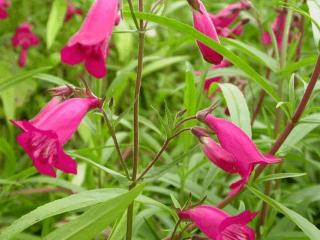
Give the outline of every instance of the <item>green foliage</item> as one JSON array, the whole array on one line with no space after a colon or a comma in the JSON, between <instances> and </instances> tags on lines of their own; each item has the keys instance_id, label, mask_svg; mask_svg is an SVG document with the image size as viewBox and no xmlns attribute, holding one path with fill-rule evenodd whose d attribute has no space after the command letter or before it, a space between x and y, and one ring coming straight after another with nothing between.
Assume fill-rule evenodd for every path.
<instances>
[{"instance_id":1,"label":"green foliage","mask_svg":"<svg viewBox=\"0 0 320 240\"><path fill-rule=\"evenodd\" d=\"M217 205L229 192L229 185L236 181L237 177L226 173L211 163L203 153L198 140L190 131L185 131L170 141L153 167L132 190L128 192L128 187L132 182L128 180L119 162L119 158L110 131L106 126L101 112L94 110L89 112L76 133L63 148L78 163L78 172L75 176L58 172L57 178L46 177L38 174L30 159L16 142L16 136L21 132L9 121L13 119L32 119L50 99L47 89L67 84L76 87L84 87L80 79L85 79L95 96L106 97L104 108L111 120L125 162L131 171L133 156L133 127L134 84L136 79L138 35L126 0L122 3L122 21L115 28L111 38L106 65L109 72L105 78L97 80L87 74L82 64L71 66L61 64L60 51L72 35L77 32L92 2L85 0L72 1L76 7L80 7L84 13L64 22L68 0L41 1L12 0L8 19L0 21L0 221L0 239L34 240L45 239L96 239L125 240L127 224L126 207L134 201L134 211L133 240L158 240L170 236L178 219L176 210L190 203L194 204L204 199L205 204ZM240 13L240 17L250 19L242 35L234 38L220 38L220 44L196 30L192 25L191 9L186 0L168 1L145 0L144 13L134 12L137 18L148 22L145 37L139 117L140 138L138 176L152 161L166 140L181 130L197 126L207 127L194 118L179 125L184 119L194 117L198 111L214 105L213 115L232 121L244 130L262 153L267 153L292 117L305 92L318 56L320 20L318 0L271 1L252 0L253 8ZM256 181L252 181L245 191L223 209L231 214L237 214L243 210L260 211L263 200L271 207L262 231L262 240L318 240L320 224L320 163L319 136L320 132L319 95L320 85L318 81L304 112L296 125L275 155L283 160L281 164L266 168ZM11 47L11 38L17 26L28 19L41 41L40 45L29 49L27 65L23 69L17 66L20 49ZM271 26L278 13L273 10L284 6L290 10L287 19L293 23L297 17L303 17L303 28L291 32L287 21L285 34L291 41L279 47ZM227 68L216 68L204 61L195 42L200 41L224 56L233 65ZM216 1L202 0L213 15L234 0ZM261 34L266 31L270 31L273 43L269 45L261 43ZM221 81L212 85L208 93L204 89L205 80L218 77ZM267 183L272 183L272 193L268 196L262 193ZM197 230L185 234L185 239L195 235L204 236ZM277 109L281 115L277 132L275 126ZM258 115L253 119L258 103L263 98ZM250 223L252 228L259 223L258 217ZM182 223L178 228L180 232L188 223ZM298 45L300 33L303 37L302 45ZM133 1L136 12L138 1Z\"/></svg>"}]
</instances>

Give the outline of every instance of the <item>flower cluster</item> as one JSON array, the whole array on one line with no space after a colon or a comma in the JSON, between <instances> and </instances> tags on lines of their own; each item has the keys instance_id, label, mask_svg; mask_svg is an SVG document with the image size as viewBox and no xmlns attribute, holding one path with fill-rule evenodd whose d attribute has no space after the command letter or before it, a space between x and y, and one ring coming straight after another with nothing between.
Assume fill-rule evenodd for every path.
<instances>
[{"instance_id":1,"label":"flower cluster","mask_svg":"<svg viewBox=\"0 0 320 240\"><path fill-rule=\"evenodd\" d=\"M20 52L20 54L18 62L19 66L23 67L26 65L28 49L32 46L34 46L38 45L40 41L38 37L32 32L32 27L28 22L24 22L17 28L15 34L12 38L12 43L14 47L21 47Z\"/></svg>"},{"instance_id":2,"label":"flower cluster","mask_svg":"<svg viewBox=\"0 0 320 240\"><path fill-rule=\"evenodd\" d=\"M254 143L243 130L233 123L225 119L216 117L208 112L208 109L197 113L197 119L206 125L209 129L198 127L193 127L192 132L199 140L204 153L213 164L222 170L229 174L238 174L240 179L230 185L231 190L228 196L234 196L242 190L249 180L255 165L259 164L263 165L270 164L279 163L281 159L268 155L264 155L259 151ZM179 211L178 214L181 219L188 219L195 223L196 226L211 239L230 240L238 240L242 239L255 240L255 235L253 230L245 226L249 222L257 215L248 211L245 211L237 216L232 217L221 210L212 206L200 205L189 209ZM219 143L216 142L209 134L214 133Z\"/></svg>"},{"instance_id":3,"label":"flower cluster","mask_svg":"<svg viewBox=\"0 0 320 240\"><path fill-rule=\"evenodd\" d=\"M88 88L84 89L69 86L50 88L53 98L32 120L12 120L12 123L23 131L17 137L17 141L30 158L38 171L42 174L55 177L57 168L66 173L77 174L77 163L63 149L64 145L68 142L75 133L81 122L89 111L102 108L103 100L93 95ZM214 116L207 111L201 111L196 115L197 120L206 125L206 128L194 127L190 130L198 139L207 158L216 166L228 174L238 174L240 179L230 185L229 196L234 196L240 192L249 181L255 166L279 163L280 159L273 156L262 154L255 144L245 132L231 121ZM61 50L61 62L70 65L84 64L87 71L96 78L103 78L107 75L106 61L108 54L109 43L114 27L119 23L120 0L96 0L89 11L79 31L72 36L68 42ZM220 240L255 240L254 230L246 226L257 214L246 210L236 216L232 216L218 208L202 204L194 207L178 210L178 216L184 220L190 220L205 234L211 239ZM192 8L194 25L196 29L220 44L219 37L234 38L241 35L248 20L238 18L241 11L250 9L251 5L248 1L244 0L228 6L216 14L209 14L201 0L187 0ZM12 41L13 47L20 47L20 55L18 63L22 67L26 65L28 49L39 44L41 40L33 33L31 23L25 22L18 27ZM226 68L232 65L217 52L198 40L197 42L199 49L204 59L213 65L212 69ZM281 44L285 23L286 11L280 11L273 28L278 44ZM65 21L69 21L74 15L82 15L82 10L74 7L69 1ZM0 19L7 18L8 0L0 0ZM212 82L221 82L221 77L207 79L205 83L205 90L208 91ZM267 45L270 41L270 36L265 32L262 38Z\"/></svg>"},{"instance_id":4,"label":"flower cluster","mask_svg":"<svg viewBox=\"0 0 320 240\"><path fill-rule=\"evenodd\" d=\"M230 189L229 196L232 197L238 194L245 186L248 182L256 164L262 165L278 163L281 160L273 156L263 155L258 149L254 143L244 131L232 122L225 119L216 117L207 111L202 111L197 114L197 119L206 125L209 130L199 127L193 127L192 132L199 140L202 146L204 153L211 162L222 170L229 174L238 174L240 179L230 185ZM231 216L225 212L215 207L206 205L198 205L198 206L185 209L179 210L178 214L180 219L192 221L199 229L211 239L218 240L239 240L243 239L250 240L255 240L255 234L252 229L246 226L257 214L245 211L236 216ZM219 43L219 36L230 38L241 35L245 25L248 21L243 19L231 29L228 28L238 17L240 12L251 7L247 1L243 1L229 5L216 15L209 14L200 0L190 0L189 2L193 9L194 26L196 29ZM230 62L226 60L219 54L201 42L197 42L202 55L206 61L213 64L212 69L217 69L231 66ZM212 82L221 82L221 76L205 80L205 91L208 91ZM215 134L219 144L210 135L211 132ZM283 15L278 21L282 23Z\"/></svg>"},{"instance_id":5,"label":"flower cluster","mask_svg":"<svg viewBox=\"0 0 320 240\"><path fill-rule=\"evenodd\" d=\"M51 89L49 90L54 96L50 102L43 108L37 116L30 120L13 120L12 123L23 131L22 133L17 136L17 142L25 151L32 160L34 165L41 174L56 177L56 168L66 173L77 174L77 164L69 155L64 152L63 147L69 140L76 131L83 118L92 109L101 108L104 101L94 96L88 89L81 89L70 86L64 86ZM79 32L75 34L61 51L61 58L63 63L72 64L76 64L84 62L89 73L98 78L105 76L106 72L105 61L107 56L108 44L112 33L113 27L119 23L120 19L118 14L119 8L119 0L97 0L92 6ZM25 22L18 27L15 34L12 39L12 44L16 47L20 47L21 49L19 60L19 66L25 66L27 57L27 52L30 47L38 45L40 41L38 37L32 32L32 27L29 23ZM81 9L75 8L69 1L65 21L69 20L76 14L82 14Z\"/></svg>"}]
</instances>

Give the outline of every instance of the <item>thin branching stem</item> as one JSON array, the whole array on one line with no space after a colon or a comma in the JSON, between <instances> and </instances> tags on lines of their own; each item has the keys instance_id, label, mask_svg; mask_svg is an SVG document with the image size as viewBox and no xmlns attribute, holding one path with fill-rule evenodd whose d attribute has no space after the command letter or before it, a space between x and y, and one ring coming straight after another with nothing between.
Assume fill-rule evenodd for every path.
<instances>
[{"instance_id":1,"label":"thin branching stem","mask_svg":"<svg viewBox=\"0 0 320 240\"><path fill-rule=\"evenodd\" d=\"M130 10L131 16L134 22L135 26L138 31L141 30L139 26L139 24L137 18L136 18L133 5L132 0L127 0L128 2L128 3Z\"/></svg>"},{"instance_id":2,"label":"thin branching stem","mask_svg":"<svg viewBox=\"0 0 320 240\"><path fill-rule=\"evenodd\" d=\"M160 150L156 155L154 158L145 169L141 174L136 180L137 182L143 178L151 169L156 163L160 158L163 153L167 148L171 141L181 134L183 133L192 130L189 128L185 128L187 129L183 129L177 132L173 135L165 140L165 141L162 146Z\"/></svg>"},{"instance_id":3,"label":"thin branching stem","mask_svg":"<svg viewBox=\"0 0 320 240\"><path fill-rule=\"evenodd\" d=\"M139 29L138 52L138 57L137 72L135 84L135 95L133 119L134 125L134 129L133 158L132 179L133 183L129 185L129 189L135 188L139 161L139 100L142 81L143 62L144 52L144 44L145 36L144 25L144 21L140 19L138 29ZM127 229L126 240L131 240L133 233L133 214L134 202L129 205L127 213ZM144 0L139 0L139 12L143 12L144 8ZM136 17L132 14L133 19Z\"/></svg>"},{"instance_id":4,"label":"thin branching stem","mask_svg":"<svg viewBox=\"0 0 320 240\"><path fill-rule=\"evenodd\" d=\"M113 140L116 151L117 152L119 157L120 163L125 172L126 177L130 180L130 175L127 167L122 155L118 141L116 136L115 131L109 118L108 117L108 116L104 109L101 108L100 110L103 116L110 133Z\"/></svg>"}]
</instances>

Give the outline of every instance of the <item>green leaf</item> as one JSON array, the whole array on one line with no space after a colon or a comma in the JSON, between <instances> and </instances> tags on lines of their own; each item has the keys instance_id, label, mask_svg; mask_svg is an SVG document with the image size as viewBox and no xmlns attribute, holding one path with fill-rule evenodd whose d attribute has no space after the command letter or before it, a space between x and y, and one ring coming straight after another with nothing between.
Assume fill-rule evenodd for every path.
<instances>
[{"instance_id":1,"label":"green leaf","mask_svg":"<svg viewBox=\"0 0 320 240\"><path fill-rule=\"evenodd\" d=\"M219 84L225 99L231 116L231 120L246 132L250 139L252 135L251 128L250 113L245 99L242 93L239 89L239 88L232 84L228 83L223 83L225 84Z\"/></svg>"},{"instance_id":2,"label":"green leaf","mask_svg":"<svg viewBox=\"0 0 320 240\"><path fill-rule=\"evenodd\" d=\"M295 108L296 103L295 105L296 100L295 95L295 74L292 74L289 82L289 90L288 88L289 95L288 93L289 97L289 103L290 111L291 115L292 115Z\"/></svg>"},{"instance_id":3,"label":"green leaf","mask_svg":"<svg viewBox=\"0 0 320 240\"><path fill-rule=\"evenodd\" d=\"M58 77L48 74L41 73L36 75L35 74L34 78L47 82L52 83L56 85L65 85L67 84L72 85L72 84Z\"/></svg>"},{"instance_id":4,"label":"green leaf","mask_svg":"<svg viewBox=\"0 0 320 240\"><path fill-rule=\"evenodd\" d=\"M168 66L171 66L176 63L187 60L188 58L188 56L175 56L173 57L165 58L158 60L155 61L145 66L143 70L142 75L145 76Z\"/></svg>"},{"instance_id":5,"label":"green leaf","mask_svg":"<svg viewBox=\"0 0 320 240\"><path fill-rule=\"evenodd\" d=\"M227 68L222 68L209 70L206 76L207 80L208 79L216 77L230 77L235 76L244 77L247 75L244 72L234 67L229 67Z\"/></svg>"},{"instance_id":6,"label":"green leaf","mask_svg":"<svg viewBox=\"0 0 320 240\"><path fill-rule=\"evenodd\" d=\"M3 138L0 138L0 153L2 153L5 157L5 161L3 166L2 175L3 176L7 177L10 176L15 173L16 167L16 157L14 148Z\"/></svg>"},{"instance_id":7,"label":"green leaf","mask_svg":"<svg viewBox=\"0 0 320 240\"><path fill-rule=\"evenodd\" d=\"M318 0L307 0L307 6L308 4L310 14L313 19L318 23L320 23L320 1ZM314 40L315 44L317 48L319 47L320 35L320 31L317 26L316 26L314 22L312 22L312 28Z\"/></svg>"},{"instance_id":8,"label":"green leaf","mask_svg":"<svg viewBox=\"0 0 320 240\"><path fill-rule=\"evenodd\" d=\"M142 191L145 185L142 184L135 187L135 188L128 192L92 207L75 220L59 228L48 235L43 240L57 240L55 239L64 240L80 240L93 239L94 237L105 229L107 225L111 223L121 216L127 208Z\"/></svg>"},{"instance_id":9,"label":"green leaf","mask_svg":"<svg viewBox=\"0 0 320 240\"><path fill-rule=\"evenodd\" d=\"M7 90L2 92L1 94L1 98L3 105L3 109L7 120L14 119L15 117L16 102L15 101L15 89L9 89ZM9 70L10 69L10 65L9 64L5 62L1 62L0 65L0 71L2 76L6 78L11 77L12 75ZM4 83L2 82L6 80L4 79L0 79L0 83Z\"/></svg>"},{"instance_id":10,"label":"green leaf","mask_svg":"<svg viewBox=\"0 0 320 240\"><path fill-rule=\"evenodd\" d=\"M314 65L315 64L317 60L317 56L309 56L304 58L303 58L298 61L299 62L294 62L289 64L284 68L279 71L280 74L285 75L289 75L291 73L310 65Z\"/></svg>"},{"instance_id":11,"label":"green leaf","mask_svg":"<svg viewBox=\"0 0 320 240\"><path fill-rule=\"evenodd\" d=\"M316 226L311 223L305 218L300 215L294 211L286 207L280 203L273 199L269 197L252 187L248 186L246 187L255 195L259 198L264 201L276 210L280 212L286 216L286 217L297 225L311 240L319 240L320 232L320 231Z\"/></svg>"},{"instance_id":12,"label":"green leaf","mask_svg":"<svg viewBox=\"0 0 320 240\"><path fill-rule=\"evenodd\" d=\"M2 81L0 81L0 93L5 90L27 79L29 79L35 75L42 72L48 71L53 68L51 67L53 66L48 66L44 67L41 67L33 70L27 71L23 71L20 73L12 77L6 78Z\"/></svg>"},{"instance_id":13,"label":"green leaf","mask_svg":"<svg viewBox=\"0 0 320 240\"><path fill-rule=\"evenodd\" d=\"M196 110L197 104L197 91L194 78L193 71L191 64L188 61L186 64L185 80L184 99L184 107L187 111L188 116L190 116L196 113L197 109Z\"/></svg>"},{"instance_id":14,"label":"green leaf","mask_svg":"<svg viewBox=\"0 0 320 240\"><path fill-rule=\"evenodd\" d=\"M293 178L305 176L308 174L304 173L278 173L276 174L272 174L259 178L259 181L267 181L281 179L289 178Z\"/></svg>"},{"instance_id":15,"label":"green leaf","mask_svg":"<svg viewBox=\"0 0 320 240\"><path fill-rule=\"evenodd\" d=\"M67 189L68 189L75 193L85 191L85 189L79 186L73 184L63 179L49 177L43 176L39 176L35 177L29 178L20 182L23 183L33 183L48 184L61 187Z\"/></svg>"},{"instance_id":16,"label":"green leaf","mask_svg":"<svg viewBox=\"0 0 320 240\"><path fill-rule=\"evenodd\" d=\"M5 179L0 179L0 185L19 185L19 183L17 183L17 182Z\"/></svg>"},{"instance_id":17,"label":"green leaf","mask_svg":"<svg viewBox=\"0 0 320 240\"><path fill-rule=\"evenodd\" d=\"M308 122L306 123L300 123L294 128L285 141L279 151L284 152L288 150L288 148L294 147L298 142L302 140L305 136L313 130L320 125L320 113L314 113L302 119L301 122Z\"/></svg>"},{"instance_id":18,"label":"green leaf","mask_svg":"<svg viewBox=\"0 0 320 240\"><path fill-rule=\"evenodd\" d=\"M49 49L52 45L58 33L64 22L65 17L67 8L67 1L65 0L54 0L54 1L52 5L51 10L47 24L47 30L46 34L47 42L47 48Z\"/></svg>"},{"instance_id":19,"label":"green leaf","mask_svg":"<svg viewBox=\"0 0 320 240\"><path fill-rule=\"evenodd\" d=\"M279 69L277 62L271 57L267 54L256 48L251 44L251 45L242 42L238 40L226 38L220 38L221 42L224 43L228 44L234 47L238 50L253 58L253 59L262 63L269 68L274 72L277 72Z\"/></svg>"},{"instance_id":20,"label":"green leaf","mask_svg":"<svg viewBox=\"0 0 320 240\"><path fill-rule=\"evenodd\" d=\"M170 194L171 199L175 208L177 209L181 209L181 206L179 202L175 197L173 194Z\"/></svg>"},{"instance_id":21,"label":"green leaf","mask_svg":"<svg viewBox=\"0 0 320 240\"><path fill-rule=\"evenodd\" d=\"M23 231L29 227L47 218L57 215L97 204L103 202L120 195L126 191L122 189L116 188L109 189L101 189L82 192L60 199L50 202L39 207L23 216L15 221L8 227L0 231L0 239L6 240L10 239L19 233Z\"/></svg>"},{"instance_id":22,"label":"green leaf","mask_svg":"<svg viewBox=\"0 0 320 240\"><path fill-rule=\"evenodd\" d=\"M125 176L115 171L104 166L100 164L95 162L88 158L74 153L70 153L70 155L89 163L90 164L94 166L111 175L120 180L125 180L126 178Z\"/></svg>"},{"instance_id":23,"label":"green leaf","mask_svg":"<svg viewBox=\"0 0 320 240\"><path fill-rule=\"evenodd\" d=\"M108 239L109 240L116 240L123 239L126 233L126 225L127 215L125 211L121 217L122 218L118 218L112 229L112 231Z\"/></svg>"},{"instance_id":24,"label":"green leaf","mask_svg":"<svg viewBox=\"0 0 320 240\"><path fill-rule=\"evenodd\" d=\"M254 81L270 95L275 101L279 101L279 98L275 90L269 82L262 76L253 69L249 64L232 52L222 45L216 42L210 38L196 30L192 27L188 25L170 18L159 16L153 14L143 13L139 13L135 12L136 16L141 19L151 21L183 33L191 37L195 40L200 41L216 51L217 52L222 55L232 63L246 73L249 78ZM124 12L124 15L130 16L130 12Z\"/></svg>"},{"instance_id":25,"label":"green leaf","mask_svg":"<svg viewBox=\"0 0 320 240\"><path fill-rule=\"evenodd\" d=\"M119 60L122 62L124 62L128 60L132 56L134 43L134 37L132 33L128 32L122 32L118 33L114 32L114 37L115 41L114 42L119 56ZM123 19L117 27L117 31L124 31L129 28L129 27L125 20Z\"/></svg>"}]
</instances>

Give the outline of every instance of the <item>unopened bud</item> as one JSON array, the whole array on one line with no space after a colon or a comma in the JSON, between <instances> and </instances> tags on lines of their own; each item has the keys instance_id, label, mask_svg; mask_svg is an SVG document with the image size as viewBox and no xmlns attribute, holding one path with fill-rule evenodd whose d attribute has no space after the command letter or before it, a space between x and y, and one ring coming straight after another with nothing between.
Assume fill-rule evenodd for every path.
<instances>
[{"instance_id":1,"label":"unopened bud","mask_svg":"<svg viewBox=\"0 0 320 240\"><path fill-rule=\"evenodd\" d=\"M197 137L198 137L200 141L205 137L210 137L210 136L207 130L203 128L199 127L193 127L192 129L191 127L191 132Z\"/></svg>"},{"instance_id":2,"label":"unopened bud","mask_svg":"<svg viewBox=\"0 0 320 240\"><path fill-rule=\"evenodd\" d=\"M187 109L183 109L183 110L178 111L177 116L178 117L182 117L187 111Z\"/></svg>"},{"instance_id":3,"label":"unopened bud","mask_svg":"<svg viewBox=\"0 0 320 240\"><path fill-rule=\"evenodd\" d=\"M241 2L240 2L242 6L243 9L247 9L246 10L251 8L252 6L251 2L247 0L241 0Z\"/></svg>"},{"instance_id":4,"label":"unopened bud","mask_svg":"<svg viewBox=\"0 0 320 240\"><path fill-rule=\"evenodd\" d=\"M48 89L49 92L54 96L62 96L66 97L72 95L74 93L74 89L73 87L69 85L64 85L66 86L61 86Z\"/></svg>"},{"instance_id":5,"label":"unopened bud","mask_svg":"<svg viewBox=\"0 0 320 240\"><path fill-rule=\"evenodd\" d=\"M200 11L200 5L198 0L187 0L189 4L194 10L199 11Z\"/></svg>"},{"instance_id":6,"label":"unopened bud","mask_svg":"<svg viewBox=\"0 0 320 240\"><path fill-rule=\"evenodd\" d=\"M250 19L249 18L245 18L241 20L242 25L244 25L250 22Z\"/></svg>"}]
</instances>

